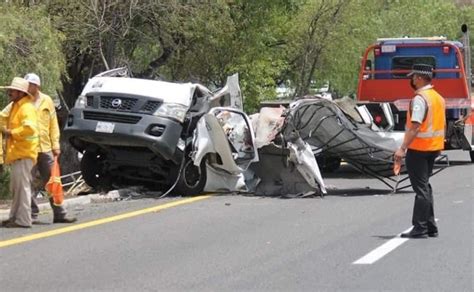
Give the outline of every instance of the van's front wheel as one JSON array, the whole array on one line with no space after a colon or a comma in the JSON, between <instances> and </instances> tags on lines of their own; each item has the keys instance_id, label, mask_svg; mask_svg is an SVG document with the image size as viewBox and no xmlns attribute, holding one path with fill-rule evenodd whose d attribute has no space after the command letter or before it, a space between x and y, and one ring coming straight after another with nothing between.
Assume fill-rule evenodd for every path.
<instances>
[{"instance_id":1,"label":"van's front wheel","mask_svg":"<svg viewBox=\"0 0 474 292\"><path fill-rule=\"evenodd\" d=\"M470 154L471 162L474 163L474 151L470 151Z\"/></svg>"},{"instance_id":2,"label":"van's front wheel","mask_svg":"<svg viewBox=\"0 0 474 292\"><path fill-rule=\"evenodd\" d=\"M193 160L190 158L186 158L186 160L175 188L174 189L174 194L186 196L199 195L204 189L207 179L206 166L205 159L202 160L200 166L195 166Z\"/></svg>"},{"instance_id":3,"label":"van's front wheel","mask_svg":"<svg viewBox=\"0 0 474 292\"><path fill-rule=\"evenodd\" d=\"M105 173L104 167L105 155L92 151L86 151L83 156L81 160L81 173L83 178L87 185L97 190L108 190L111 185L111 177Z\"/></svg>"}]
</instances>

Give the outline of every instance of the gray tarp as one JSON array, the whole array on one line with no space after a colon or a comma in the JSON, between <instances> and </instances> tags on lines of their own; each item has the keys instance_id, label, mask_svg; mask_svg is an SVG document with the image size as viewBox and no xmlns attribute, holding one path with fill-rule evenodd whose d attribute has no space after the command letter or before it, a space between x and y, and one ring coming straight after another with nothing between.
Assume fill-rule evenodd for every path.
<instances>
[{"instance_id":1,"label":"gray tarp","mask_svg":"<svg viewBox=\"0 0 474 292\"><path fill-rule=\"evenodd\" d=\"M371 126L358 121L354 117L356 112L350 104L339 105L334 102L323 99L304 99L291 104L282 132L284 136L288 136L296 132L306 142L312 146L316 154L319 150L323 154L340 157L365 173L379 177L389 177L393 175L393 154L403 141L403 133L395 132L374 131ZM340 108L346 108L345 112Z\"/></svg>"}]
</instances>

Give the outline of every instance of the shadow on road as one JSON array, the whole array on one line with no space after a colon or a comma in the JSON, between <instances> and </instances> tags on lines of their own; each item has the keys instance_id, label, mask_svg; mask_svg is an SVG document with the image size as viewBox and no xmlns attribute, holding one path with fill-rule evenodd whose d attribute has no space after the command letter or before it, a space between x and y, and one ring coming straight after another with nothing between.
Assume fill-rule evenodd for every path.
<instances>
[{"instance_id":1,"label":"shadow on road","mask_svg":"<svg viewBox=\"0 0 474 292\"><path fill-rule=\"evenodd\" d=\"M389 240L397 237L399 235L375 235L371 237L377 238L383 240Z\"/></svg>"},{"instance_id":2,"label":"shadow on road","mask_svg":"<svg viewBox=\"0 0 474 292\"><path fill-rule=\"evenodd\" d=\"M384 195L397 195L411 193L413 192L405 190L403 191L398 191L397 193L393 193L392 190L386 189L381 189L359 188L347 188L345 189L334 189L328 190L328 192L327 196L345 196L349 197L356 196L363 196Z\"/></svg>"},{"instance_id":3,"label":"shadow on road","mask_svg":"<svg viewBox=\"0 0 474 292\"><path fill-rule=\"evenodd\" d=\"M450 166L457 166L468 165L473 164L472 162L464 160L450 160L449 162ZM441 163L440 163L438 164L443 164Z\"/></svg>"}]
</instances>

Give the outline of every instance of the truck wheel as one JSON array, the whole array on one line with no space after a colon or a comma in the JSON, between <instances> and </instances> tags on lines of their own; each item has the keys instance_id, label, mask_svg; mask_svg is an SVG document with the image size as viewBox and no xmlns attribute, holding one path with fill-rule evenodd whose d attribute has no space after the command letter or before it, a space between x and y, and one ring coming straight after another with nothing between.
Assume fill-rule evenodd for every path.
<instances>
[{"instance_id":1,"label":"truck wheel","mask_svg":"<svg viewBox=\"0 0 474 292\"><path fill-rule=\"evenodd\" d=\"M470 151L470 154L471 162L474 163L474 151Z\"/></svg>"},{"instance_id":2,"label":"truck wheel","mask_svg":"<svg viewBox=\"0 0 474 292\"><path fill-rule=\"evenodd\" d=\"M199 167L194 165L192 159L187 158L183 167L181 174L174 191L178 195L186 196L199 195L203 191L206 183L207 178L206 167L205 159L203 159Z\"/></svg>"},{"instance_id":3,"label":"truck wheel","mask_svg":"<svg viewBox=\"0 0 474 292\"><path fill-rule=\"evenodd\" d=\"M339 169L339 168L341 164L341 158L337 157L331 157L326 161L326 165L324 166L324 170L327 172L333 172Z\"/></svg>"},{"instance_id":4,"label":"truck wheel","mask_svg":"<svg viewBox=\"0 0 474 292\"><path fill-rule=\"evenodd\" d=\"M84 180L89 186L97 190L108 190L111 185L111 180L110 176L106 175L104 171L103 166L104 156L96 152L92 152L86 151L83 156L81 160L81 173Z\"/></svg>"},{"instance_id":5,"label":"truck wheel","mask_svg":"<svg viewBox=\"0 0 474 292\"><path fill-rule=\"evenodd\" d=\"M330 173L335 171L340 168L341 162L341 158L337 157L330 157L322 156L318 156L317 159L318 164L320 168L323 172Z\"/></svg>"}]
</instances>

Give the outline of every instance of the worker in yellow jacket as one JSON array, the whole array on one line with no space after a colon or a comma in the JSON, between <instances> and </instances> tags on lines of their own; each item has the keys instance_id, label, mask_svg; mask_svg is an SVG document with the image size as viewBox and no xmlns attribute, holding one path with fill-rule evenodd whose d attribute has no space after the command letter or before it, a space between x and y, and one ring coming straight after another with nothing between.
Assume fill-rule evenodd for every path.
<instances>
[{"instance_id":1,"label":"worker in yellow jacket","mask_svg":"<svg viewBox=\"0 0 474 292\"><path fill-rule=\"evenodd\" d=\"M0 112L0 175L3 171L4 159L4 153L3 149L4 145L3 140L3 135L1 131L5 126L6 128L6 120L7 116L5 117L2 116L2 112Z\"/></svg>"},{"instance_id":2,"label":"worker in yellow jacket","mask_svg":"<svg viewBox=\"0 0 474 292\"><path fill-rule=\"evenodd\" d=\"M54 158L60 156L60 131L54 104L52 98L40 91L41 81L38 75L34 73L30 73L25 75L24 79L29 82L28 91L33 98L33 103L38 115L38 120L39 140L37 162L32 171L34 177L38 171L42 182L38 190L33 187L33 194L31 198L31 208L32 212L31 216L33 220L37 219L39 213L39 209L36 198L39 191L43 190L51 175L51 168L54 162ZM64 206L55 204L51 196L49 199L51 207L53 211L53 223L72 223L78 220L75 218L67 217L67 212ZM0 117L8 117L12 104L8 104L0 113Z\"/></svg>"},{"instance_id":3,"label":"worker in yellow jacket","mask_svg":"<svg viewBox=\"0 0 474 292\"><path fill-rule=\"evenodd\" d=\"M4 172L3 171L4 159L4 155L5 139L3 139L3 137L2 130L6 128L8 117L10 111L11 105L4 109L5 110L0 111L0 173Z\"/></svg>"},{"instance_id":4,"label":"worker in yellow jacket","mask_svg":"<svg viewBox=\"0 0 474 292\"><path fill-rule=\"evenodd\" d=\"M4 160L3 155L3 134L0 134L0 175L3 171Z\"/></svg>"},{"instance_id":5,"label":"worker in yellow jacket","mask_svg":"<svg viewBox=\"0 0 474 292\"><path fill-rule=\"evenodd\" d=\"M40 91L41 81L39 76L34 73L29 73L24 77L29 83L28 91L33 97L34 103L38 116L39 140L39 147L37 160L37 164L33 170L33 174L39 172L41 180L41 184L40 189L43 190L51 175L51 168L54 162L54 158L60 156L60 131L55 108L53 101L49 96ZM67 212L64 206L55 204L51 196L49 199L51 207L53 211L53 223L72 223L78 220L75 218L65 216ZM39 190L35 190L32 200L32 216L34 220L38 216L39 210L35 197Z\"/></svg>"},{"instance_id":6,"label":"worker in yellow jacket","mask_svg":"<svg viewBox=\"0 0 474 292\"><path fill-rule=\"evenodd\" d=\"M6 150L5 163L11 165L10 188L13 198L9 219L1 223L6 227L19 227L28 228L32 226L31 210L32 182L32 176L31 172L33 167L36 163L38 147L37 113L32 102L32 97L28 92L28 81L19 77L15 77L12 81L11 85L2 87L6 89L12 103L6 124L2 126L2 133L6 140Z\"/></svg>"}]
</instances>

